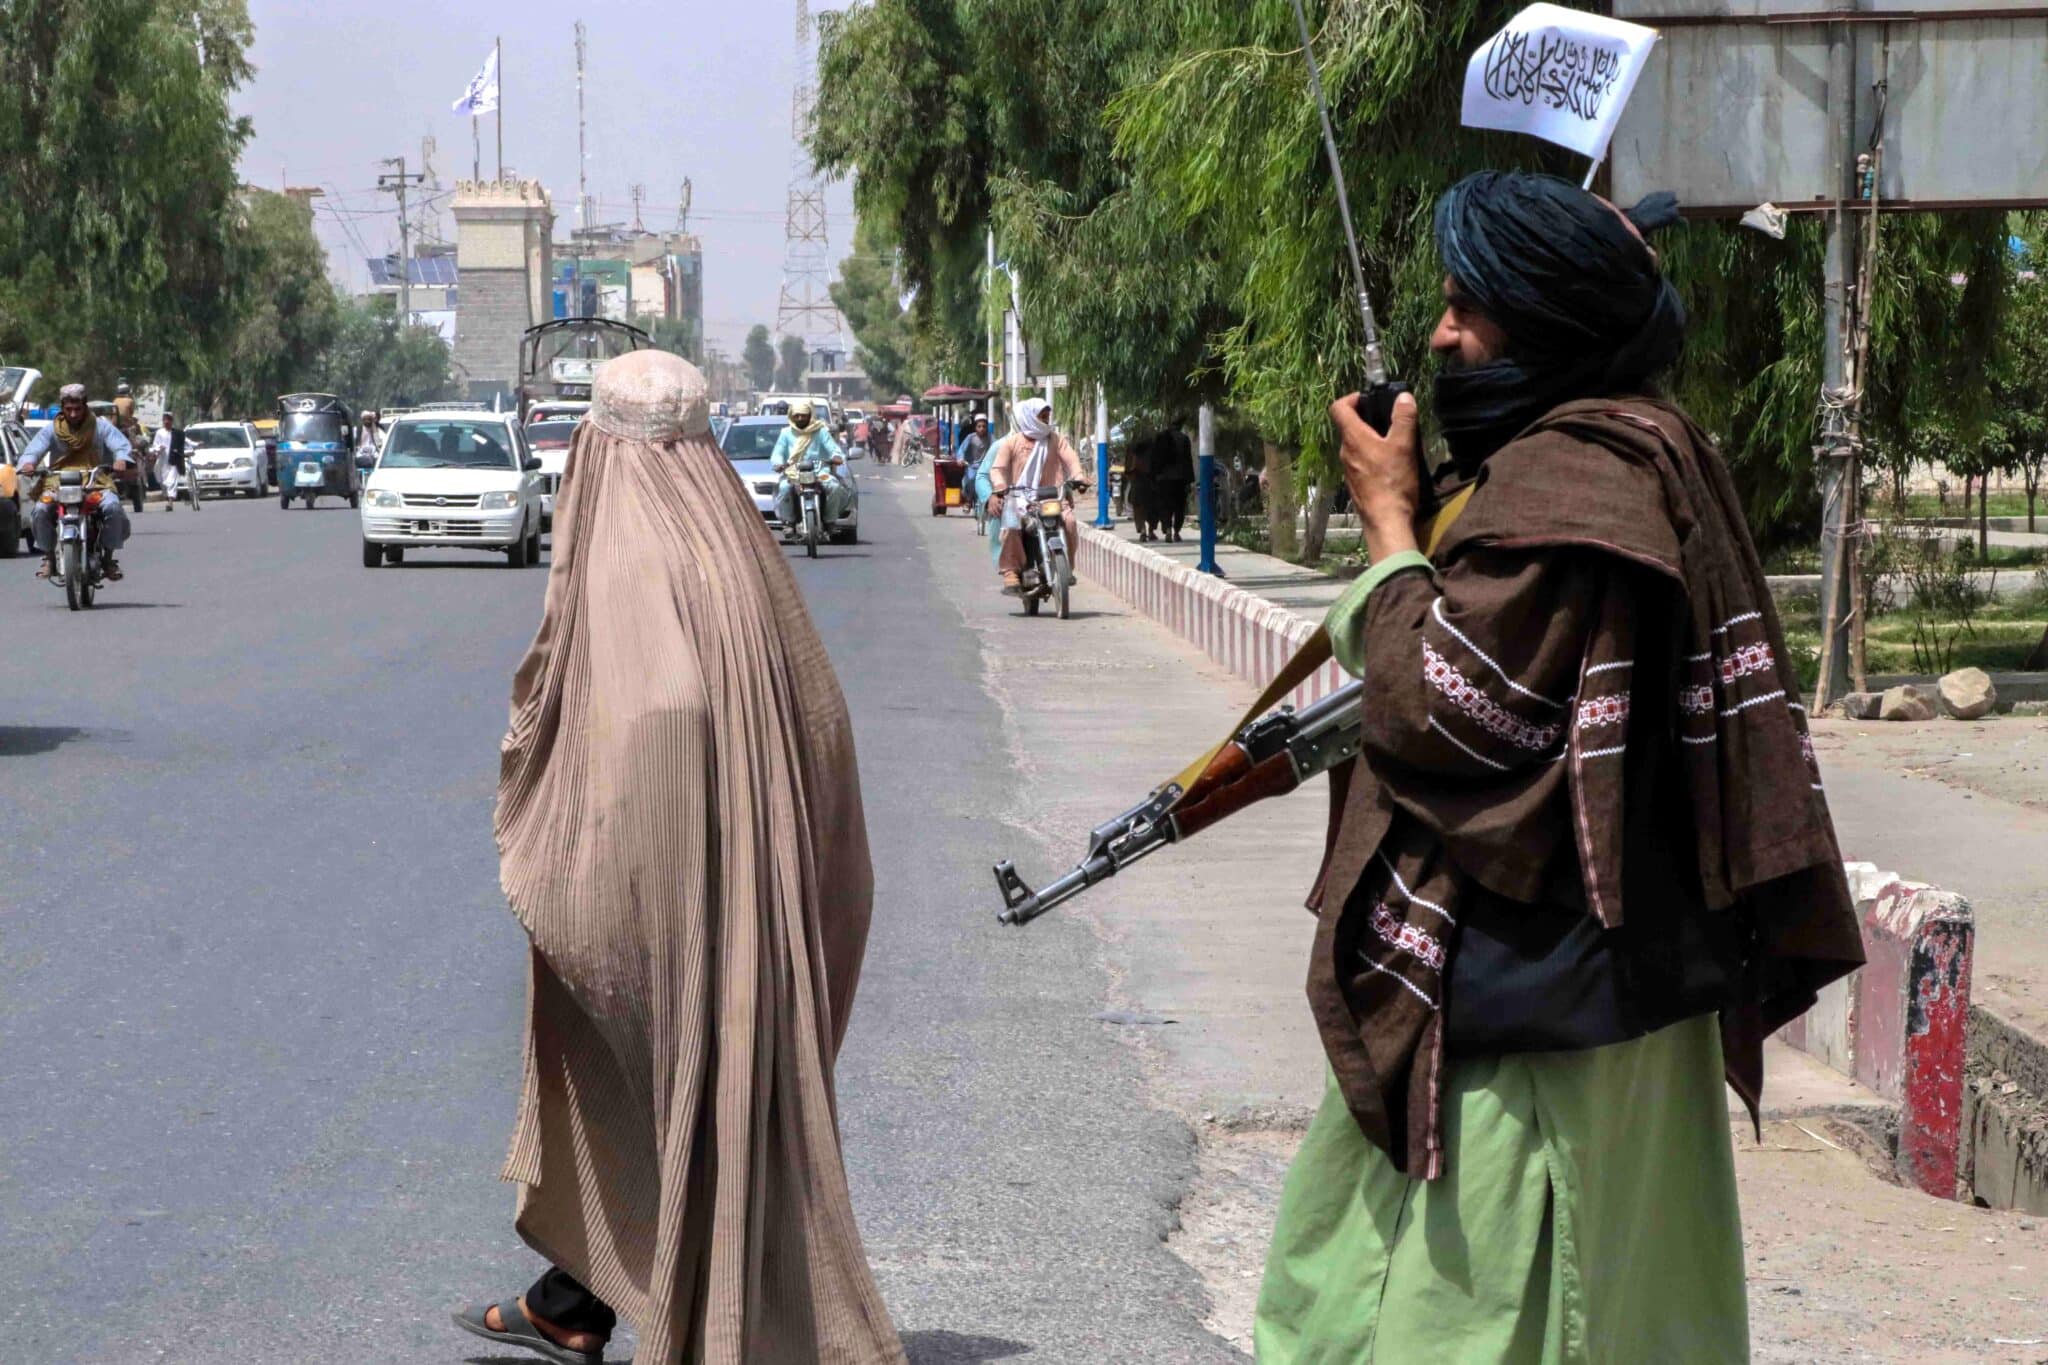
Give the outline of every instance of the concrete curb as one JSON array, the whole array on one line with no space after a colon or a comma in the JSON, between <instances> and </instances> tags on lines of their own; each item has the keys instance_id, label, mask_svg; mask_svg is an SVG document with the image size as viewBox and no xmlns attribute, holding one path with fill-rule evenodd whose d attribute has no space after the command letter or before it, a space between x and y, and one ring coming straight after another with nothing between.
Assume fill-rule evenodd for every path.
<instances>
[{"instance_id":1,"label":"concrete curb","mask_svg":"<svg viewBox=\"0 0 2048 1365\"><path fill-rule=\"evenodd\" d=\"M1902 1177L1917 1188L1944 1198L1967 1197L1962 1182L1966 1146L1965 1098L1974 938L1973 909L1964 897L1903 879L1865 862L1846 865L1862 928L1868 963L1861 971L1824 989L1815 1008L1780 1032L1786 1041L1849 1075L1901 1109L1896 1164Z\"/></svg>"},{"instance_id":2,"label":"concrete curb","mask_svg":"<svg viewBox=\"0 0 2048 1365\"><path fill-rule=\"evenodd\" d=\"M1964 1097L1974 925L1970 904L1959 895L1905 880L1865 862L1846 864L1860 919L1868 961L1864 969L1822 991L1816 1008L1780 1032L1785 1041L1859 1081L1901 1109L1896 1161L1903 1178L1918 1188L1951 1200L1960 1195L1966 1136ZM1318 623L1218 579L1192 570L1133 542L1084 526L1076 554L1077 571L1183 638L1237 675L1263 687L1312 633ZM1342 683L1341 670L1332 662L1294 694L1296 703L1321 697Z\"/></svg>"}]
</instances>

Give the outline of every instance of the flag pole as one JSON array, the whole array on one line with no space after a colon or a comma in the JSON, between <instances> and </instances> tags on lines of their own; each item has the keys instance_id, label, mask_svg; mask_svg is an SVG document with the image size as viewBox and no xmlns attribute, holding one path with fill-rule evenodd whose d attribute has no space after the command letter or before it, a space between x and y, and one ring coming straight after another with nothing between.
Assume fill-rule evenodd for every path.
<instances>
[{"instance_id":1,"label":"flag pole","mask_svg":"<svg viewBox=\"0 0 2048 1365\"><path fill-rule=\"evenodd\" d=\"M499 94L496 112L496 143L497 177L500 182L504 180L503 150L503 136L502 87L503 83L502 46L502 38L498 37L495 42L499 88Z\"/></svg>"},{"instance_id":2,"label":"flag pole","mask_svg":"<svg viewBox=\"0 0 2048 1365\"><path fill-rule=\"evenodd\" d=\"M480 181L480 147L479 116L472 113L473 166L473 180Z\"/></svg>"}]
</instances>

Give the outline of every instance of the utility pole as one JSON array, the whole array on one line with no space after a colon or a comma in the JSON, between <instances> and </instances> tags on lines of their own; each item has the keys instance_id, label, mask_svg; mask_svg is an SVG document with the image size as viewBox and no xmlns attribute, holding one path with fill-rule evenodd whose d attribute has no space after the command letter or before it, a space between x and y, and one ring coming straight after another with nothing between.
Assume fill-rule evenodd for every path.
<instances>
[{"instance_id":1,"label":"utility pole","mask_svg":"<svg viewBox=\"0 0 2048 1365\"><path fill-rule=\"evenodd\" d=\"M646 230L643 223L642 208L646 192L644 184L635 184L630 187L630 192L633 209L632 227L635 234L644 234Z\"/></svg>"},{"instance_id":2,"label":"utility pole","mask_svg":"<svg viewBox=\"0 0 2048 1365\"><path fill-rule=\"evenodd\" d=\"M410 285L411 231L406 198L409 185L424 181L423 173L407 173L405 157L384 159L380 164L397 168L395 174L380 174L378 181L380 190L395 192L397 196L399 224L401 236L401 255L399 265L399 328L410 326Z\"/></svg>"},{"instance_id":3,"label":"utility pole","mask_svg":"<svg viewBox=\"0 0 2048 1365\"><path fill-rule=\"evenodd\" d=\"M577 242L575 272L576 308L579 316L583 311L583 260L587 234L592 228L592 214L587 183L587 157L585 99L586 28L579 18L574 27L577 70L578 140L579 162L578 236L584 240Z\"/></svg>"},{"instance_id":4,"label":"utility pole","mask_svg":"<svg viewBox=\"0 0 2048 1365\"><path fill-rule=\"evenodd\" d=\"M1848 206L1858 195L1851 183L1854 164L1854 35L1849 23L1839 18L1830 24L1827 84L1831 150L1829 171L1836 198L1825 219L1821 433L1817 451L1823 508L1821 534L1821 657L1814 704L1817 709L1835 701L1845 690L1850 671L1847 624L1853 605L1848 600L1847 556L1853 552L1852 519L1860 522L1858 476L1855 469L1855 413L1858 379L1850 375L1851 292L1857 246Z\"/></svg>"},{"instance_id":5,"label":"utility pole","mask_svg":"<svg viewBox=\"0 0 2048 1365\"><path fill-rule=\"evenodd\" d=\"M676 233L687 234L688 230L687 222L693 201L693 182L686 176L682 183L676 226Z\"/></svg>"}]
</instances>

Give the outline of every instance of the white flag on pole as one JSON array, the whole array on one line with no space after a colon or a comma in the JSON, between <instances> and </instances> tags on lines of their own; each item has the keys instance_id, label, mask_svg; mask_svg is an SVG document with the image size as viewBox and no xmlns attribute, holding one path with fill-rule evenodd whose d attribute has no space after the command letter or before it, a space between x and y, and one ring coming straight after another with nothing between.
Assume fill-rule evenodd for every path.
<instances>
[{"instance_id":1,"label":"white flag on pole","mask_svg":"<svg viewBox=\"0 0 2048 1365\"><path fill-rule=\"evenodd\" d=\"M1462 121L1466 126L1531 134L1601 162L1658 33L1653 29L1544 2L1526 8L1469 60L1464 87Z\"/></svg>"},{"instance_id":2,"label":"white flag on pole","mask_svg":"<svg viewBox=\"0 0 2048 1365\"><path fill-rule=\"evenodd\" d=\"M475 116L496 112L499 101L498 55L494 46L482 68L469 84L464 95L453 104L453 112Z\"/></svg>"}]
</instances>

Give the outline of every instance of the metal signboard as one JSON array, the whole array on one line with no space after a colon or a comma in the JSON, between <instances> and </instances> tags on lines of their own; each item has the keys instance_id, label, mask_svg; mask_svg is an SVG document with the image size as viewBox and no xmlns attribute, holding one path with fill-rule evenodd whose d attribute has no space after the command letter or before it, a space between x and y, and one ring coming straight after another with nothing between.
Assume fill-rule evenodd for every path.
<instances>
[{"instance_id":1,"label":"metal signboard","mask_svg":"<svg viewBox=\"0 0 2048 1365\"><path fill-rule=\"evenodd\" d=\"M1824 207L1848 191L1834 181L1827 80L1830 42L1845 27L1853 48L1853 142L1863 148L1881 116L1884 146L1880 200L1895 209L2048 204L2048 143L2037 127L2048 101L2048 7L1951 0L1862 0L1847 15L1842 0L1616 0L1615 14L1662 31L1610 148L1613 198L1624 203L1656 189L1674 189L1692 214L1738 214L1766 200L1790 209Z\"/></svg>"}]
</instances>

